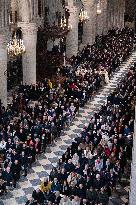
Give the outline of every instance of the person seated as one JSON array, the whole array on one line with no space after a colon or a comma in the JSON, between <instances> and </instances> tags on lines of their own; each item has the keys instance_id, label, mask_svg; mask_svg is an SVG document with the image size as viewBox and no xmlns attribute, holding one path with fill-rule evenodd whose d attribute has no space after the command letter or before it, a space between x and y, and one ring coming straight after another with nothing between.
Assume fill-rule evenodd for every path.
<instances>
[{"instance_id":1,"label":"person seated","mask_svg":"<svg viewBox=\"0 0 136 205\"><path fill-rule=\"evenodd\" d=\"M51 186L51 191L53 192L60 191L61 187L59 182L58 182L57 178L54 178L54 180Z\"/></svg>"},{"instance_id":2,"label":"person seated","mask_svg":"<svg viewBox=\"0 0 136 205\"><path fill-rule=\"evenodd\" d=\"M86 199L83 199L80 204L81 205L90 205L90 201L89 203Z\"/></svg>"},{"instance_id":3,"label":"person seated","mask_svg":"<svg viewBox=\"0 0 136 205\"><path fill-rule=\"evenodd\" d=\"M16 187L16 183L20 178L21 167L18 160L15 160L13 164L12 162L11 168L13 175L13 180L14 182L13 183L15 189Z\"/></svg>"},{"instance_id":4,"label":"person seated","mask_svg":"<svg viewBox=\"0 0 136 205\"><path fill-rule=\"evenodd\" d=\"M5 193L7 193L5 181L0 178L0 196L4 194Z\"/></svg>"},{"instance_id":5,"label":"person seated","mask_svg":"<svg viewBox=\"0 0 136 205\"><path fill-rule=\"evenodd\" d=\"M69 186L67 182L67 180L64 180L62 184L61 185L61 193L64 195L68 195L69 193Z\"/></svg>"},{"instance_id":6,"label":"person seated","mask_svg":"<svg viewBox=\"0 0 136 205\"><path fill-rule=\"evenodd\" d=\"M1 142L0 143L0 150L2 150L2 151L6 150L6 141L2 138Z\"/></svg>"},{"instance_id":7,"label":"person seated","mask_svg":"<svg viewBox=\"0 0 136 205\"><path fill-rule=\"evenodd\" d=\"M91 189L87 189L86 194L86 198L88 201L93 203L96 202L98 193L97 192L96 190L91 187L89 188Z\"/></svg>"},{"instance_id":8,"label":"person seated","mask_svg":"<svg viewBox=\"0 0 136 205\"><path fill-rule=\"evenodd\" d=\"M74 196L74 197L72 201L72 205L80 205L80 198L78 196Z\"/></svg>"},{"instance_id":9,"label":"person seated","mask_svg":"<svg viewBox=\"0 0 136 205\"><path fill-rule=\"evenodd\" d=\"M44 180L42 183L41 181L40 190L45 193L49 193L49 192L51 189L51 183L52 182L48 181L48 178L44 178Z\"/></svg>"},{"instance_id":10,"label":"person seated","mask_svg":"<svg viewBox=\"0 0 136 205\"><path fill-rule=\"evenodd\" d=\"M84 188L83 185L84 184L79 184L79 186L77 190L77 196L82 199L84 199L86 196L85 186Z\"/></svg>"},{"instance_id":11,"label":"person seated","mask_svg":"<svg viewBox=\"0 0 136 205\"><path fill-rule=\"evenodd\" d=\"M70 160L69 158L68 163L65 164L65 167L64 167L67 172L71 172L75 170L75 168L74 163L73 165L71 158Z\"/></svg>"},{"instance_id":12,"label":"person seated","mask_svg":"<svg viewBox=\"0 0 136 205\"><path fill-rule=\"evenodd\" d=\"M102 187L98 195L98 202L104 204L102 205L107 205L109 200L108 196L105 192L104 187Z\"/></svg>"},{"instance_id":13,"label":"person seated","mask_svg":"<svg viewBox=\"0 0 136 205\"><path fill-rule=\"evenodd\" d=\"M10 167L7 167L5 171L4 170L2 174L2 178L5 182L5 185L9 187L12 185L13 181L13 175L10 169Z\"/></svg>"},{"instance_id":14,"label":"person seated","mask_svg":"<svg viewBox=\"0 0 136 205\"><path fill-rule=\"evenodd\" d=\"M65 194L61 200L60 199L60 204L58 205L65 205L63 204L68 205L72 205L72 203L70 199L69 199Z\"/></svg>"},{"instance_id":15,"label":"person seated","mask_svg":"<svg viewBox=\"0 0 136 205\"><path fill-rule=\"evenodd\" d=\"M38 188L37 189L33 191L32 196L35 201L40 204L42 204L43 203L45 198L44 199L44 195L42 191Z\"/></svg>"},{"instance_id":16,"label":"person seated","mask_svg":"<svg viewBox=\"0 0 136 205\"><path fill-rule=\"evenodd\" d=\"M37 203L31 196L30 198L26 203L25 205L37 205Z\"/></svg>"},{"instance_id":17,"label":"person seated","mask_svg":"<svg viewBox=\"0 0 136 205\"><path fill-rule=\"evenodd\" d=\"M20 158L21 165L22 171L24 174L24 176L27 176L28 160L27 156L26 156L24 151L22 151Z\"/></svg>"},{"instance_id":18,"label":"person seated","mask_svg":"<svg viewBox=\"0 0 136 205\"><path fill-rule=\"evenodd\" d=\"M55 196L55 202L54 200L55 205L59 205L62 197L60 196L60 192L58 191L56 191Z\"/></svg>"}]
</instances>

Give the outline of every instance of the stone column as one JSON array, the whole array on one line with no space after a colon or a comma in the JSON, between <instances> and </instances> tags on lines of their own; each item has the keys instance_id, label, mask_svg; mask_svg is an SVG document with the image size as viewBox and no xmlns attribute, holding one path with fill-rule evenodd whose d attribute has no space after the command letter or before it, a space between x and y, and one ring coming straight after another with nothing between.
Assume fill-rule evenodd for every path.
<instances>
[{"instance_id":1,"label":"stone column","mask_svg":"<svg viewBox=\"0 0 136 205\"><path fill-rule=\"evenodd\" d=\"M12 22L15 23L15 12L17 12L17 0L13 0L11 1L11 5L12 17Z\"/></svg>"},{"instance_id":2,"label":"stone column","mask_svg":"<svg viewBox=\"0 0 136 205\"><path fill-rule=\"evenodd\" d=\"M111 9L110 0L108 0L107 5L107 25L109 31L111 28Z\"/></svg>"},{"instance_id":3,"label":"stone column","mask_svg":"<svg viewBox=\"0 0 136 205\"><path fill-rule=\"evenodd\" d=\"M123 28L124 26L124 21L125 7L125 1L124 0L120 0L119 11L119 28Z\"/></svg>"},{"instance_id":4,"label":"stone column","mask_svg":"<svg viewBox=\"0 0 136 205\"><path fill-rule=\"evenodd\" d=\"M29 23L31 19L32 15L32 13L31 15L32 11L29 7L29 3L28 0L22 0L24 1L20 0L17 0L18 4L19 16L19 21L21 22L25 22Z\"/></svg>"},{"instance_id":5,"label":"stone column","mask_svg":"<svg viewBox=\"0 0 136 205\"><path fill-rule=\"evenodd\" d=\"M125 0L124 2L121 0L117 0L119 1L116 0L116 3L115 6L116 4L115 9L116 13L115 11L116 21L116 25L115 23L116 27L121 28L122 27L121 23L122 19L122 11L124 11L124 4ZM124 21L124 16L123 19Z\"/></svg>"},{"instance_id":6,"label":"stone column","mask_svg":"<svg viewBox=\"0 0 136 205\"><path fill-rule=\"evenodd\" d=\"M85 23L84 21L83 28L83 44L84 46L88 44L92 45L93 44L95 40L96 30L96 4L94 0L83 0L84 8L85 12L86 10L89 18Z\"/></svg>"},{"instance_id":7,"label":"stone column","mask_svg":"<svg viewBox=\"0 0 136 205\"><path fill-rule=\"evenodd\" d=\"M49 7L48 21L49 25L51 25L52 26L55 21L55 24L57 24L56 14L57 10L59 13L60 11L63 16L64 14L65 13L63 8L62 5L62 1L60 0L45 0L45 4L48 8Z\"/></svg>"},{"instance_id":8,"label":"stone column","mask_svg":"<svg viewBox=\"0 0 136 205\"><path fill-rule=\"evenodd\" d=\"M110 0L110 6L109 4L110 8L111 14L109 21L110 19L112 27L114 27L123 28L124 26L124 21L125 5L125 1L123 0L114 0L112 1Z\"/></svg>"},{"instance_id":9,"label":"stone column","mask_svg":"<svg viewBox=\"0 0 136 205\"><path fill-rule=\"evenodd\" d=\"M100 21L98 16L98 18L97 21L98 19L98 24L99 26L98 27L100 28L99 32L100 36L102 34L106 34L108 30L107 27L107 0L101 0L101 9L102 13L99 15L100 17Z\"/></svg>"},{"instance_id":10,"label":"stone column","mask_svg":"<svg viewBox=\"0 0 136 205\"><path fill-rule=\"evenodd\" d=\"M116 28L117 26L117 21L118 9L118 5L117 0L113 0L113 4L111 5L113 5L112 10L112 27Z\"/></svg>"},{"instance_id":11,"label":"stone column","mask_svg":"<svg viewBox=\"0 0 136 205\"><path fill-rule=\"evenodd\" d=\"M38 1L36 0L34 0L34 16L36 16L37 18L38 14Z\"/></svg>"},{"instance_id":12,"label":"stone column","mask_svg":"<svg viewBox=\"0 0 136 205\"><path fill-rule=\"evenodd\" d=\"M112 17L113 21L113 27L116 28L117 26L118 10L118 4L117 0L114 0L113 3Z\"/></svg>"},{"instance_id":13,"label":"stone column","mask_svg":"<svg viewBox=\"0 0 136 205\"><path fill-rule=\"evenodd\" d=\"M116 0L108 0L108 6L107 4L108 9L107 7L108 15L108 19L107 17L108 23L108 30L109 30L116 26L115 23L116 19L115 21L116 17L116 10L115 6L116 4Z\"/></svg>"},{"instance_id":14,"label":"stone column","mask_svg":"<svg viewBox=\"0 0 136 205\"><path fill-rule=\"evenodd\" d=\"M1 0L0 3L0 28L6 29L5 28L7 29L9 25L9 17L10 5L10 1L3 1Z\"/></svg>"},{"instance_id":15,"label":"stone column","mask_svg":"<svg viewBox=\"0 0 136 205\"><path fill-rule=\"evenodd\" d=\"M72 7L68 8L70 12L69 22L72 24L72 28L69 32L66 38L66 56L69 58L73 56L73 55L77 55L78 51L78 11L76 7L74 6L70 6Z\"/></svg>"},{"instance_id":16,"label":"stone column","mask_svg":"<svg viewBox=\"0 0 136 205\"><path fill-rule=\"evenodd\" d=\"M108 18L107 20L108 12L108 4L107 0L102 0L102 4L103 18L103 34L106 34L108 31L108 27L107 29L108 23Z\"/></svg>"},{"instance_id":17,"label":"stone column","mask_svg":"<svg viewBox=\"0 0 136 205\"><path fill-rule=\"evenodd\" d=\"M7 44L6 34L0 33L0 99L2 103L2 106L3 104L6 108L7 106L7 52L6 48Z\"/></svg>"},{"instance_id":18,"label":"stone column","mask_svg":"<svg viewBox=\"0 0 136 205\"><path fill-rule=\"evenodd\" d=\"M124 26L124 21L125 5L125 1L123 0L108 0L108 19L107 17L108 21L108 29L110 29L114 27L115 29L116 27L123 28Z\"/></svg>"},{"instance_id":19,"label":"stone column","mask_svg":"<svg viewBox=\"0 0 136 205\"><path fill-rule=\"evenodd\" d=\"M101 12L101 14L97 14L96 21L96 35L101 35L103 32L103 15L102 2L100 6ZM96 11L96 13L97 13L97 12Z\"/></svg>"},{"instance_id":20,"label":"stone column","mask_svg":"<svg viewBox=\"0 0 136 205\"><path fill-rule=\"evenodd\" d=\"M23 84L27 84L28 85L32 84L36 84L36 53L37 35L37 28L35 23L28 23L20 22L17 24L21 27L23 38L24 43L26 50L25 54L23 54L22 62L23 66Z\"/></svg>"},{"instance_id":21,"label":"stone column","mask_svg":"<svg viewBox=\"0 0 136 205\"><path fill-rule=\"evenodd\" d=\"M55 2L54 0L49 0L48 2L49 10L48 19L49 25L51 25L52 26L56 20L56 15Z\"/></svg>"}]
</instances>

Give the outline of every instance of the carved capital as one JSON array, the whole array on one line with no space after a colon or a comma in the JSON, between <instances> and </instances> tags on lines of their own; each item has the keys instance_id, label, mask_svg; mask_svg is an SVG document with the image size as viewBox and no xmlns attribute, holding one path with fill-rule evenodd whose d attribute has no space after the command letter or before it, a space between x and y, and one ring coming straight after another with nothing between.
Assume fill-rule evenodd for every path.
<instances>
[{"instance_id":1,"label":"carved capital","mask_svg":"<svg viewBox=\"0 0 136 205\"><path fill-rule=\"evenodd\" d=\"M28 23L22 22L18 22L18 27L21 27L22 33L24 35L37 35L37 27L35 23Z\"/></svg>"}]
</instances>

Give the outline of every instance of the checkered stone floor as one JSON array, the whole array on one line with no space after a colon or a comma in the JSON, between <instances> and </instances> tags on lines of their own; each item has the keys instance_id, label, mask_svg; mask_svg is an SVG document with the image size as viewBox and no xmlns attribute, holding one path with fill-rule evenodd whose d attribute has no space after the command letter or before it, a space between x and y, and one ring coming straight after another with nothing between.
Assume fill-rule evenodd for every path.
<instances>
[{"instance_id":1,"label":"checkered stone floor","mask_svg":"<svg viewBox=\"0 0 136 205\"><path fill-rule=\"evenodd\" d=\"M65 131L64 132L61 136L53 145L48 147L46 153L41 155L36 163L34 163L32 167L27 176L28 177L21 177L20 181L17 184L17 188L12 191L11 191L5 196L3 196L0 200L0 205L20 205L18 204L24 205L27 200L31 195L34 189L38 188L41 180L45 177L49 175L52 168L56 166L58 161L66 150L72 143L77 136L80 136L80 134L84 126L88 125L90 118L95 110L99 110L101 106L105 101L106 103L106 98L110 93L116 86L120 79L124 76L127 71L127 70L134 61L136 61L136 52L134 52L131 56L127 61L127 62L120 66L119 71L115 73L114 74L109 83L96 95L92 101L86 104L84 108L80 108L79 114L76 117L69 129ZM115 205L123 204L128 196L127 196L125 191L125 195L121 196L119 201L112 198L111 204L117 204ZM114 203L112 203L113 200L117 201Z\"/></svg>"}]
</instances>

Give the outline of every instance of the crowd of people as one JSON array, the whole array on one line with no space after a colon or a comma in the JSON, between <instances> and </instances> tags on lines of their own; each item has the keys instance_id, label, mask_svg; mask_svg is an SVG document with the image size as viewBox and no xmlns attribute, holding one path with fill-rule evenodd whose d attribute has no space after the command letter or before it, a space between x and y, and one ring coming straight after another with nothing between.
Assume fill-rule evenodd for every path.
<instances>
[{"instance_id":1,"label":"crowd of people","mask_svg":"<svg viewBox=\"0 0 136 205\"><path fill-rule=\"evenodd\" d=\"M133 46L133 44L135 40L135 36L133 30L128 28L125 28L121 30L119 29L115 29L109 30L108 34L106 35L97 36L95 44L94 44L90 46L89 45L84 48L76 57L74 55L72 58L73 61L71 62L73 65L77 65L81 64L84 60L89 62L89 66L95 68L96 66L96 68L101 64L107 70L109 74L117 68L118 64L126 59L126 58L130 53Z\"/></svg>"},{"instance_id":2,"label":"crowd of people","mask_svg":"<svg viewBox=\"0 0 136 205\"><path fill-rule=\"evenodd\" d=\"M50 174L49 178L45 178L43 182L41 182L40 188L34 191L30 200L25 204L34 204L63 205L107 205L112 192L116 192L116 185L121 182L122 176L127 173L126 166L129 160L131 162L132 154L134 123L135 114L134 114L136 95L136 65L129 70L129 71L117 86L117 88L108 96L107 101L101 108L99 112L97 112L92 116L88 127L84 127L80 137L77 137L76 139L68 149L59 162L57 168L53 168Z\"/></svg>"},{"instance_id":3,"label":"crowd of people","mask_svg":"<svg viewBox=\"0 0 136 205\"><path fill-rule=\"evenodd\" d=\"M21 58L20 56L18 57L17 58L13 60L8 62L7 69L6 73L7 72L6 74L5 72L5 76L7 73L7 80L8 78L7 85L7 90L9 91L15 87L16 86L20 84L22 77L23 79L22 67Z\"/></svg>"},{"instance_id":4,"label":"crowd of people","mask_svg":"<svg viewBox=\"0 0 136 205\"><path fill-rule=\"evenodd\" d=\"M87 101L91 99L102 85L103 82L107 83L106 76L110 77L111 73L115 71L122 61L124 61L133 50L135 41L135 37L134 32L130 29L126 28L121 30L112 30L107 35L99 39L99 45L97 42L92 46L87 45L84 50L71 60L71 69L65 68L66 80L63 85L59 84L55 88L49 79L46 79L42 82L37 83L37 85L20 85L17 94L13 96L13 104L8 106L6 110L2 105L0 111L0 158L1 162L0 177L3 181L1 189L2 191L6 192L6 186L12 186L16 187L16 183L19 179L22 173L26 177L28 169L37 158L41 152L45 152L47 145L52 143L55 138L59 137L64 128L69 127L80 106L84 106ZM98 155L97 151L102 151L106 149L104 143L106 142L101 142L101 135L102 130L109 132L109 128L108 123L103 124L103 130L100 126L104 116L101 119L97 118L92 120L92 128L86 128L82 134L82 138L84 141L78 147L77 155L72 156L72 162L68 159L69 153L65 154L63 161L67 162L63 169L59 172L64 174L64 179L61 183L58 179L58 169L57 174L57 179L53 177L52 183L45 181L44 188L47 183L47 192L51 190L55 200L54 192L59 195L56 191L60 191L66 187L71 190L73 185L74 200L78 202L80 194L84 188L84 180L91 180L87 176L89 171L92 167L87 162L87 157L85 153L94 152L92 159L88 160L93 164L94 159L98 168L92 172L96 173L99 184L99 188L94 188L94 183L88 188L88 192L92 188L96 195L98 190L102 198L105 193L105 189L108 185L103 182L103 186L101 186L101 176L104 171L105 173L106 166L110 167L111 172L106 174L112 175L114 162L117 161L117 169L120 164L119 159L114 160L115 157L119 158L120 156L116 156L118 148L120 155L122 154L121 148L115 147L118 141L115 137L115 145L113 154L110 153L109 144L107 146L107 154L108 158L104 157L105 161ZM111 118L116 119L116 115L122 114L123 106L117 103L123 98L124 86L120 95L111 96L109 105L109 110L105 111L110 115L109 119L109 123L111 123ZM33 198L36 200L41 200L45 198L44 194L37 189L33 194ZM71 185L70 177L82 182ZM85 134L88 129L93 129L93 135ZM116 121L114 122L111 127L124 122ZM60 202L63 204L63 200L71 200L65 196ZM127 96L133 92L126 92L126 102L128 102ZM85 191L81 198L87 200ZM95 133L98 127L98 124L100 124L98 135ZM35 105L31 106L31 101L36 101ZM118 132L118 130L112 130L112 127L110 133ZM126 126L125 130L129 132L130 128ZM108 166L108 159L113 158L111 163L110 161ZM92 175L93 181L95 181L95 175ZM94 149L97 145L100 149ZM67 195L64 189L62 193ZM69 173L69 184L67 179ZM112 97L115 103L111 102ZM115 111L113 108L113 103L115 106ZM118 170L116 170L116 175L118 175ZM96 119L100 122L95 123ZM134 77L130 73L130 77ZM57 204L58 202L50 202ZM135 84L135 79L132 80ZM124 128L120 127L121 131ZM105 136L105 141L108 137ZM82 153L84 149L86 152ZM81 175L83 175L83 182ZM100 147L100 141L102 144ZM131 89L133 88L133 83ZM121 142L123 141L121 137Z\"/></svg>"}]
</instances>

